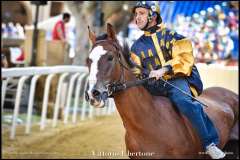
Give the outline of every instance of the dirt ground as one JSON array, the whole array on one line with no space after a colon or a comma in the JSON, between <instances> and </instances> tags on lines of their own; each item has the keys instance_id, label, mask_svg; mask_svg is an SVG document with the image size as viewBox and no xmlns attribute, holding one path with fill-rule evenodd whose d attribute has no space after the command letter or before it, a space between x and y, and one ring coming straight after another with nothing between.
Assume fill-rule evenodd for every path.
<instances>
[{"instance_id":1,"label":"dirt ground","mask_svg":"<svg viewBox=\"0 0 240 160\"><path fill-rule=\"evenodd\" d=\"M52 158L107 158L109 159L114 158L128 158L125 153L124 128L121 120L117 112L114 115L98 117L94 118L90 120L82 121L75 125L71 124L68 125L60 124L55 128L52 128L51 125L43 131L39 131L39 125L33 125L32 131L30 135L24 135L25 127L23 126L17 128L17 134L15 140L9 140L9 131L5 130L2 134L2 154L3 158L9 158L28 159L39 158L43 159Z\"/></svg>"},{"instance_id":2,"label":"dirt ground","mask_svg":"<svg viewBox=\"0 0 240 160\"><path fill-rule=\"evenodd\" d=\"M16 140L9 140L9 131L4 126L2 133L2 158L9 159L9 158L14 159L14 158L21 159L48 159L52 158L57 159L65 159L63 158L71 159L75 158L80 159L84 158L87 159L96 159L94 158L103 159L129 159L125 152L126 150L124 137L125 131L123 125L118 113L112 114L114 115L106 116L96 117L90 120L80 121L76 125L72 124L65 125L59 122L56 128L52 128L50 121L47 128L43 131L39 131L39 125L35 124L32 128L30 135L25 135L25 126L18 126L17 131ZM234 141L226 145L225 151L233 151L238 155L227 155L226 159L239 159L239 152L238 141Z\"/></svg>"}]
</instances>

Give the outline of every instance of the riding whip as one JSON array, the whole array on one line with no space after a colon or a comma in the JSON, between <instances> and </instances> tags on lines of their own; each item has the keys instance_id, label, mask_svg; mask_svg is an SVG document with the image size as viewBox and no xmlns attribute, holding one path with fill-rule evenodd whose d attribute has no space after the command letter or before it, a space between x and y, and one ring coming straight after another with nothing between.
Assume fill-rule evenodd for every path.
<instances>
[{"instance_id":1,"label":"riding whip","mask_svg":"<svg viewBox=\"0 0 240 160\"><path fill-rule=\"evenodd\" d=\"M167 84L173 87L178 90L182 93L190 97L195 100L201 104L206 107L209 107L207 105L198 100L194 97L188 93L175 86L162 78L161 76L160 79L161 80ZM156 81L156 78L155 77L151 77L151 79L149 76L148 78L142 79L142 82L144 82L148 80L155 79ZM134 66L142 70L143 71L147 71L145 69L140 66L136 64L134 64Z\"/></svg>"}]
</instances>

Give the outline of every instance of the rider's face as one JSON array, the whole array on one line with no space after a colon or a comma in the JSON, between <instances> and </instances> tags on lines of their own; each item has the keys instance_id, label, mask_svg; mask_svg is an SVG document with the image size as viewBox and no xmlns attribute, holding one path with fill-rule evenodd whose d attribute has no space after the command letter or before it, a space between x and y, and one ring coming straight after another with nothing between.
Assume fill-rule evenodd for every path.
<instances>
[{"instance_id":1,"label":"rider's face","mask_svg":"<svg viewBox=\"0 0 240 160\"><path fill-rule=\"evenodd\" d=\"M139 28L139 29L143 29L147 23L148 15L148 11L149 13L148 9L144 8L136 8L135 11L135 19L136 23Z\"/></svg>"}]
</instances>

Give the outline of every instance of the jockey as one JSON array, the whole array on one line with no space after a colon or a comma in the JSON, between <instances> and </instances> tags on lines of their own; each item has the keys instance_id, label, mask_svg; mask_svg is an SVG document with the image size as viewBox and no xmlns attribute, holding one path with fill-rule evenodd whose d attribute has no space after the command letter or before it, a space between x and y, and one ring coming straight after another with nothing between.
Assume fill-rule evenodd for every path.
<instances>
[{"instance_id":1,"label":"jockey","mask_svg":"<svg viewBox=\"0 0 240 160\"><path fill-rule=\"evenodd\" d=\"M191 41L185 37L164 27L160 13L159 4L152 1L141 1L134 6L133 10L135 21L139 29L143 30L144 34L132 45L130 59L136 65L140 66L143 70L137 68L133 70L134 74L138 77L147 76L152 77L156 77L157 81L145 84L143 85L151 94L167 96L183 115L185 115L190 121L197 132L202 142L204 149L214 159L222 158L226 155L217 146L219 143L219 137L215 126L204 111L202 105L198 102L189 97L178 90L160 80L161 77L182 90L195 96L202 94L203 86L198 71L194 63L193 50Z\"/></svg>"}]
</instances>

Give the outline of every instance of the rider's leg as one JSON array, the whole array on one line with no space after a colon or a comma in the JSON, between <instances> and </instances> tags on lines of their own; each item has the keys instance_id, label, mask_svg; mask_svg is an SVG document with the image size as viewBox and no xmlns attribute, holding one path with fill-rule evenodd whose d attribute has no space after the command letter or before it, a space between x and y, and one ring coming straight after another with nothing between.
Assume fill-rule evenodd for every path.
<instances>
[{"instance_id":1,"label":"rider's leg","mask_svg":"<svg viewBox=\"0 0 240 160\"><path fill-rule=\"evenodd\" d=\"M193 126L196 130L202 142L204 149L206 149L206 147L212 143L217 144L219 143L219 139L217 131L214 125L207 115L203 110L202 106L199 102L195 101L190 97L184 94L178 90L170 86L168 86L168 95L170 99L182 114L183 114L189 119ZM188 93L191 94L188 82L183 78L177 78L168 82L172 83L175 86Z\"/></svg>"}]
</instances>

